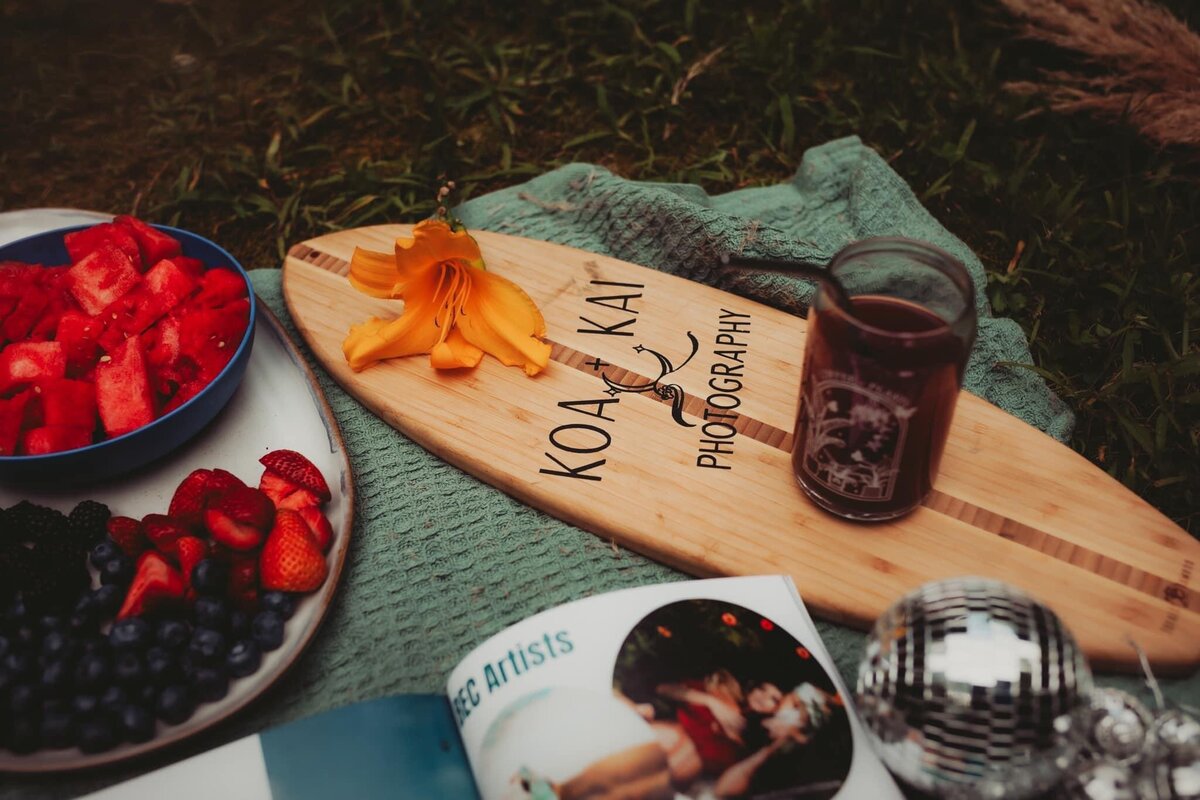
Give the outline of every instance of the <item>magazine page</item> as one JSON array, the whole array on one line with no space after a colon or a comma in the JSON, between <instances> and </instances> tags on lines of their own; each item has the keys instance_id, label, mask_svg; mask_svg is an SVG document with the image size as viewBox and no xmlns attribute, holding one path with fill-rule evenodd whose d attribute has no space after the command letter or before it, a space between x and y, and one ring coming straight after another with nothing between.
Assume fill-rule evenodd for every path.
<instances>
[{"instance_id":1,"label":"magazine page","mask_svg":"<svg viewBox=\"0 0 1200 800\"><path fill-rule=\"evenodd\" d=\"M238 740L88 796L86 800L210 800L215 797L242 800L326 800L330 798L451 798L469 800L477 796L447 703L443 695L400 695L361 702L320 714Z\"/></svg>"},{"instance_id":2,"label":"magazine page","mask_svg":"<svg viewBox=\"0 0 1200 800\"><path fill-rule=\"evenodd\" d=\"M789 577L770 576L693 581L625 590L578 601L535 615L497 634L471 652L452 672L446 688L482 800L641 798L652 800L709 800L713 798L901 798L901 794L865 738L846 691Z\"/></svg>"}]
</instances>

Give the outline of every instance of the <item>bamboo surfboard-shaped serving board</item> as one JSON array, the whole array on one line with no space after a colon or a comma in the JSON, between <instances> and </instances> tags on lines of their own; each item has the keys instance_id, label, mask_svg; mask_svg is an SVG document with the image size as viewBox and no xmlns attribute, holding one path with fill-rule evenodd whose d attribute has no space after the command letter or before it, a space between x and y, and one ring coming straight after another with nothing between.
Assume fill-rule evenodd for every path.
<instances>
[{"instance_id":1,"label":"bamboo surfboard-shaped serving board","mask_svg":"<svg viewBox=\"0 0 1200 800\"><path fill-rule=\"evenodd\" d=\"M704 576L791 573L809 606L820 616L866 629L898 596L928 580L974 573L1020 585L1056 609L1097 668L1138 669L1134 639L1161 674L1189 672L1200 662L1200 543L1084 458L1025 423L968 393L961 394L935 489L920 509L896 522L866 525L843 522L814 507L794 482L789 456L805 338L805 320L701 284L574 248L492 233L475 233L489 269L521 284L545 315L553 355L549 367L534 379L487 356L475 370L434 371L425 356L389 360L356 373L347 366L340 348L350 326L371 317L399 315L402 302L373 299L354 290L345 278L355 245L388 253L409 226L390 225L344 231L297 244L286 257L282 283L289 310L315 355L343 387L386 421L440 457L530 505L692 574ZM652 393L611 389L652 385L657 379L683 389L679 406Z\"/></svg>"}]
</instances>

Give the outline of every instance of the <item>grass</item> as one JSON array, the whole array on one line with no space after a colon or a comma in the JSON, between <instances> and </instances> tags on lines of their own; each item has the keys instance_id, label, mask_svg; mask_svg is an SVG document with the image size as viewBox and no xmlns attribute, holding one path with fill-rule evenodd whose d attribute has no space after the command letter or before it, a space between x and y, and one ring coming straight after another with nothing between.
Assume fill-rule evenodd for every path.
<instances>
[{"instance_id":1,"label":"grass","mask_svg":"<svg viewBox=\"0 0 1200 800\"><path fill-rule=\"evenodd\" d=\"M976 250L987 268L995 312L1015 318L1031 337L1033 365L1078 413L1073 446L1196 535L1200 535L1200 174L1194 154L1151 150L1127 128L1041 113L1036 101L1007 95L1001 85L1068 62L1062 53L1015 41L1002 11L965 0L873 0L724 3L642 0L585 3L349 2L327 6L282 0L255 3L21 2L0 0L0 98L7 113L0 119L0 209L54 204L104 209L180 224L219 239L248 265L275 267L288 244L321 232L387 221L413 221L430 213L440 176L456 179L463 198L508 185L570 161L593 161L631 178L697 182L711 193L786 180L808 146L854 133L883 154L939 219ZM1182 0L1166 4L1198 29L1200 9Z\"/></svg>"}]
</instances>

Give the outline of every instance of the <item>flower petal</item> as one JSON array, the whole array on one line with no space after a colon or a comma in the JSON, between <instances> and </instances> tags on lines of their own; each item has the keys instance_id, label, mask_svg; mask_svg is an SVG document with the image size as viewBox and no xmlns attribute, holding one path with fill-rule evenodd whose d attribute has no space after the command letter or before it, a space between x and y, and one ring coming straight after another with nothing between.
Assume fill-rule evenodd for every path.
<instances>
[{"instance_id":1,"label":"flower petal","mask_svg":"<svg viewBox=\"0 0 1200 800\"><path fill-rule=\"evenodd\" d=\"M437 369L473 368L478 365L483 355L483 351L466 340L459 329L455 328L451 330L445 341L435 345L430 352L430 361L432 366Z\"/></svg>"},{"instance_id":2,"label":"flower petal","mask_svg":"<svg viewBox=\"0 0 1200 800\"><path fill-rule=\"evenodd\" d=\"M477 242L465 231L453 231L447 223L441 220L431 219L422 221L414 226L411 238L397 238L395 244L395 270L397 274L396 285L399 293L405 293L410 282L423 279L427 270L445 261L458 261L470 264L483 261Z\"/></svg>"},{"instance_id":3,"label":"flower petal","mask_svg":"<svg viewBox=\"0 0 1200 800\"><path fill-rule=\"evenodd\" d=\"M448 292L448 285L438 284L435 271L430 273L430 279L414 285L406 295L404 311L400 317L389 320L374 318L352 328L343 343L343 352L352 369L361 370L377 360L429 352L442 337L442 332L435 320Z\"/></svg>"},{"instance_id":4,"label":"flower petal","mask_svg":"<svg viewBox=\"0 0 1200 800\"><path fill-rule=\"evenodd\" d=\"M457 326L467 341L495 357L507 366L522 366L528 375L535 375L547 366L551 347L534 337L545 336L546 330L544 319L537 307L524 291L514 283L496 274L473 269L469 271L472 283L470 294L456 320Z\"/></svg>"},{"instance_id":5,"label":"flower petal","mask_svg":"<svg viewBox=\"0 0 1200 800\"><path fill-rule=\"evenodd\" d=\"M396 286L398 275L395 256L393 254L376 252L356 247L350 262L349 281L355 289L371 296L385 298L395 297L399 295Z\"/></svg>"}]
</instances>

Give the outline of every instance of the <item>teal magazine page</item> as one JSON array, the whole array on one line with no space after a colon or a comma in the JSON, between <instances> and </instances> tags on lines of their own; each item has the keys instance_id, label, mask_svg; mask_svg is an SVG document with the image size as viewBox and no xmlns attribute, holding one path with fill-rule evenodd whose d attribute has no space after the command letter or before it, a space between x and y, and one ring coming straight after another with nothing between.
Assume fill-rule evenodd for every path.
<instances>
[{"instance_id":1,"label":"teal magazine page","mask_svg":"<svg viewBox=\"0 0 1200 800\"><path fill-rule=\"evenodd\" d=\"M692 581L624 590L580 600L534 615L500 632L471 651L448 676L446 696L409 695L364 702L252 736L91 796L102 799L220 797L289 800L346 796L365 798L481 798L487 800L654 800L901 798L901 793L867 742L851 700L790 578L769 576Z\"/></svg>"}]
</instances>

